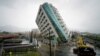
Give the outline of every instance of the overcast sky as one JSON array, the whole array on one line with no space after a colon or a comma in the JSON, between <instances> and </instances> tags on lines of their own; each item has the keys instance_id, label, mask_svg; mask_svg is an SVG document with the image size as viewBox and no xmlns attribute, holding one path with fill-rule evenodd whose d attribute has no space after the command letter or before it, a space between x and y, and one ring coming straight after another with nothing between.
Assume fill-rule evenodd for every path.
<instances>
[{"instance_id":1,"label":"overcast sky","mask_svg":"<svg viewBox=\"0 0 100 56\"><path fill-rule=\"evenodd\" d=\"M39 5L44 3L45 2L51 3L57 8L65 23L67 27L71 30L85 31L89 32L100 33L100 24L99 26L100 22L99 23L100 19L100 0L0 0L0 26L10 25L22 28L30 29L34 28L38 28L35 22L35 21L37 14L39 6Z\"/></svg>"}]
</instances>

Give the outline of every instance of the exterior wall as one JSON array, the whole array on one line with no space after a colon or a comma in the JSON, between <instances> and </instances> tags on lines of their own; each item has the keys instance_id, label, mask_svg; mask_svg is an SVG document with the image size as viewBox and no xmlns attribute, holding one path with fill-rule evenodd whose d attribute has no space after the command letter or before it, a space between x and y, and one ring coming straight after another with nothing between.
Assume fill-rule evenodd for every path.
<instances>
[{"instance_id":1,"label":"exterior wall","mask_svg":"<svg viewBox=\"0 0 100 56\"><path fill-rule=\"evenodd\" d=\"M65 25L57 10L57 9L50 4L46 3L42 4L44 5L40 5L39 11L37 17L36 22L38 26L39 29L44 37L46 36L47 38L49 35L49 30L50 32L50 36L58 38L56 37L59 37L61 41L67 41L69 37L68 34L68 30Z\"/></svg>"},{"instance_id":2,"label":"exterior wall","mask_svg":"<svg viewBox=\"0 0 100 56\"><path fill-rule=\"evenodd\" d=\"M45 37L49 37L49 31L51 32L50 35L51 36L58 37L58 35L55 30L49 19L44 10L41 5L40 7L37 18L36 22L41 32L44 37L47 36ZM41 17L42 12L43 14ZM40 20L40 21L39 22L39 20ZM42 23L41 24L41 22L42 22ZM48 30L48 29L49 29L50 30Z\"/></svg>"}]
</instances>

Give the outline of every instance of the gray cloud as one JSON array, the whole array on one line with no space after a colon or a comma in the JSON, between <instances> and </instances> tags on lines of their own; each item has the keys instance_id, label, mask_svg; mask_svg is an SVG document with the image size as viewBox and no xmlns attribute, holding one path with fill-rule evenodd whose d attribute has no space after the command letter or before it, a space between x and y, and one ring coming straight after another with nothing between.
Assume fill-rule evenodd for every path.
<instances>
[{"instance_id":1,"label":"gray cloud","mask_svg":"<svg viewBox=\"0 0 100 56\"><path fill-rule=\"evenodd\" d=\"M98 28L100 28L99 24L100 24L99 20L100 22L100 15L99 17L100 13L100 10L99 12L100 8L100 0L65 0L67 1L58 0L60 1L56 0L52 0L48 1L46 0L38 1L40 0L35 0L36 3L37 1L36 5L37 3L37 8L41 3L45 2L49 2L53 4L58 10L64 20L64 21L69 29L71 29L81 31L86 31L94 33L100 33L100 29Z\"/></svg>"},{"instance_id":2,"label":"gray cloud","mask_svg":"<svg viewBox=\"0 0 100 56\"><path fill-rule=\"evenodd\" d=\"M39 5L45 3L43 2L48 2L53 4L58 10L67 26L70 30L74 30L85 31L96 33L100 33L100 25L99 27L100 21L99 23L100 19L100 0L63 0L65 1L59 0L40 0L42 1L38 0L0 0L0 25L14 25L18 27L26 28L30 29L35 28L37 28L35 21L37 14L39 6Z\"/></svg>"},{"instance_id":3,"label":"gray cloud","mask_svg":"<svg viewBox=\"0 0 100 56\"><path fill-rule=\"evenodd\" d=\"M100 25L100 15L99 17L100 13L100 10L99 12L100 8L100 0L77 0L80 2L76 3L80 6L77 7L77 5L74 4L74 6L76 6L75 9L84 11L86 15L85 17L87 18L84 18L84 22L82 24L83 29L82 27L83 32L84 31L88 31L91 32L100 33L100 29L98 28L100 28L99 23ZM85 3L84 4L84 2L85 2Z\"/></svg>"},{"instance_id":4,"label":"gray cloud","mask_svg":"<svg viewBox=\"0 0 100 56\"><path fill-rule=\"evenodd\" d=\"M34 24L35 28L36 26L36 25L34 21L33 14L33 0L0 0L0 26L8 25L12 25L23 28L32 29Z\"/></svg>"}]
</instances>

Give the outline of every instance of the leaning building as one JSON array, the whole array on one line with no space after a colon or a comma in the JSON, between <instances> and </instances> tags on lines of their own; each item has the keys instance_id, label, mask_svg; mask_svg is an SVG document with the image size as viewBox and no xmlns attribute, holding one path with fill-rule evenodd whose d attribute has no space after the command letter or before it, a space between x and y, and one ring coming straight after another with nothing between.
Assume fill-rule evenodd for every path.
<instances>
[{"instance_id":1,"label":"leaning building","mask_svg":"<svg viewBox=\"0 0 100 56\"><path fill-rule=\"evenodd\" d=\"M57 10L57 8L55 8L52 4L46 3L45 3L41 5L40 6L37 16L36 20L36 24L37 24L40 31L43 37L47 37L46 38L50 36L52 39L55 39L59 42L67 42L69 38L70 33L69 32L69 31L66 27L62 19Z\"/></svg>"}]
</instances>

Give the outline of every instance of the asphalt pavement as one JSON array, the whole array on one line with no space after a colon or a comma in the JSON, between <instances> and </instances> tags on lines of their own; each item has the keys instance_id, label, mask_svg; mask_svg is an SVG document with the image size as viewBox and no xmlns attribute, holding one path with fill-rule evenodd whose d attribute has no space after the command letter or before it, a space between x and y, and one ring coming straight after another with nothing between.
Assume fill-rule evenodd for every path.
<instances>
[{"instance_id":1,"label":"asphalt pavement","mask_svg":"<svg viewBox=\"0 0 100 56\"><path fill-rule=\"evenodd\" d=\"M64 46L59 46L56 51L56 56L78 56L74 54L73 53L73 47L71 47L67 45L62 45Z\"/></svg>"},{"instance_id":2,"label":"asphalt pavement","mask_svg":"<svg viewBox=\"0 0 100 56\"><path fill-rule=\"evenodd\" d=\"M96 56L100 56L100 48L97 47L95 48Z\"/></svg>"},{"instance_id":3,"label":"asphalt pavement","mask_svg":"<svg viewBox=\"0 0 100 56\"><path fill-rule=\"evenodd\" d=\"M59 46L56 51L56 56L77 56L77 55L73 53L73 48L75 48L75 46L61 45L63 46ZM93 50L96 52L96 56L100 56L100 48L97 48L97 47Z\"/></svg>"}]
</instances>

